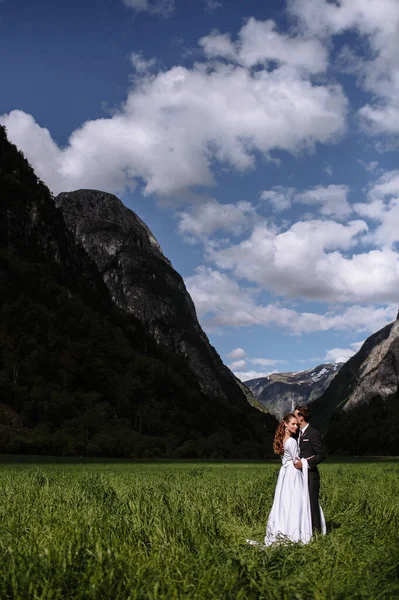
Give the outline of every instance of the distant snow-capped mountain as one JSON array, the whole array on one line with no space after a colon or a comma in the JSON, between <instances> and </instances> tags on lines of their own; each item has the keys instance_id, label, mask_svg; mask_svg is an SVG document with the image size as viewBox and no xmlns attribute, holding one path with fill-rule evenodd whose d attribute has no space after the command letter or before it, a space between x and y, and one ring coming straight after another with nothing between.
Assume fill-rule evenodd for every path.
<instances>
[{"instance_id":1,"label":"distant snow-capped mountain","mask_svg":"<svg viewBox=\"0 0 399 600\"><path fill-rule=\"evenodd\" d=\"M249 388L253 395L264 407L269 412L279 419L286 413L294 409L296 404L310 404L322 395L341 367L343 363L337 363L333 364L323 364L308 370L294 373L290 372L286 373L274 373L269 376L250 380L244 383Z\"/></svg>"}]
</instances>

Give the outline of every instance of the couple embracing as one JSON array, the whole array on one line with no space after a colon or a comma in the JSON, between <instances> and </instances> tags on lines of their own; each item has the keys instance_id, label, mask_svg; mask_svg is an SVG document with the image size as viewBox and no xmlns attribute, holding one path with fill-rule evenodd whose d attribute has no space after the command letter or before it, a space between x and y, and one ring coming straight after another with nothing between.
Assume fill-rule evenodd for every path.
<instances>
[{"instance_id":1,"label":"couple embracing","mask_svg":"<svg viewBox=\"0 0 399 600\"><path fill-rule=\"evenodd\" d=\"M326 527L323 512L319 504L319 498L320 478L317 466L325 457L325 448L320 433L310 425L310 409L306 406L296 406L295 411L284 416L277 429L274 440L273 451L281 456L282 464L279 474L272 508L268 519L264 544L268 546L274 543L280 543L286 541L308 543L314 532L326 533Z\"/></svg>"}]
</instances>

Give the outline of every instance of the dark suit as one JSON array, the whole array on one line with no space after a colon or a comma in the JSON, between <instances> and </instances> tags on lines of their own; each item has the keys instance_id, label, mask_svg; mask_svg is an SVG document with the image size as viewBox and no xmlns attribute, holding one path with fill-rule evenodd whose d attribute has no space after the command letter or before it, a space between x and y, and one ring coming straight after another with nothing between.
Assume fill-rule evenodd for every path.
<instances>
[{"instance_id":1,"label":"dark suit","mask_svg":"<svg viewBox=\"0 0 399 600\"><path fill-rule=\"evenodd\" d=\"M314 428L309 424L304 434L300 436L299 446L300 450L300 457L308 460L308 480L311 512L312 524L312 528L317 531L321 532L321 525L319 503L320 477L317 465L325 459L326 453L324 444L319 431Z\"/></svg>"}]
</instances>

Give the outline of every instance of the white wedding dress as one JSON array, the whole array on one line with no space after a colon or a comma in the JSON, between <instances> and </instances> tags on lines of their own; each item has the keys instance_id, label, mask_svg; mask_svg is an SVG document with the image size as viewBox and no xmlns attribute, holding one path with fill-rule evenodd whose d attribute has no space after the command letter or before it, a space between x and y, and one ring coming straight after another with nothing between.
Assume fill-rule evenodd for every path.
<instances>
[{"instance_id":1,"label":"white wedding dress","mask_svg":"<svg viewBox=\"0 0 399 600\"><path fill-rule=\"evenodd\" d=\"M279 474L274 497L273 505L268 520L264 542L267 547L273 543L296 542L308 543L312 536L312 528L308 484L308 465L306 459L302 459L303 466L302 470L296 469L293 464L299 456L299 451L297 443L294 438L290 437L284 443L284 453L282 457L282 464ZM322 534L326 532L324 515L320 507L322 527Z\"/></svg>"}]
</instances>

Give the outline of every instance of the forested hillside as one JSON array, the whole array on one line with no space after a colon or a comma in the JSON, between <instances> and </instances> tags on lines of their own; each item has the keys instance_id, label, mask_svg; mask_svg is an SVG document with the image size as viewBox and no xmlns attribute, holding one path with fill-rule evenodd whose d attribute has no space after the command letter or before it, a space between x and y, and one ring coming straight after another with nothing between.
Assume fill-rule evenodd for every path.
<instances>
[{"instance_id":1,"label":"forested hillside","mask_svg":"<svg viewBox=\"0 0 399 600\"><path fill-rule=\"evenodd\" d=\"M0 391L0 452L106 456L262 456L270 452L275 420L250 406L239 388L224 397L204 393L183 358L157 347L141 322L132 315L128 317L115 306L94 262L66 229L63 217L45 185L39 181L23 156L7 139L4 129L0 128Z\"/></svg>"}]
</instances>

